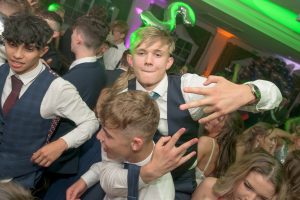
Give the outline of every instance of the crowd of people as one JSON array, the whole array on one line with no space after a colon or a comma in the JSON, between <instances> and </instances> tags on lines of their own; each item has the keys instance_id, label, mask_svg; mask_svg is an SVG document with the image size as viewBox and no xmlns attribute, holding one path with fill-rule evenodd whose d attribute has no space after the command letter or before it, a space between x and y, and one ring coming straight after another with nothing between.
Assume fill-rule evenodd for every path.
<instances>
[{"instance_id":1,"label":"crowd of people","mask_svg":"<svg viewBox=\"0 0 300 200\"><path fill-rule=\"evenodd\" d=\"M0 0L0 11L3 21L0 75L0 92L1 96L0 119L0 200L31 199L57 200L94 199L156 199L169 200L239 199L292 200L299 199L299 190L300 134L296 125L293 134L277 128L267 122L260 122L246 129L239 111L248 112L260 112L277 108L282 100L281 92L273 82L262 80L255 80L242 84L235 84L222 77L215 76L203 77L196 74L184 73L177 75L167 73L174 61L172 54L175 48L175 41L168 31L151 26L140 27L130 35L130 48L126 49L124 42L129 27L125 21L117 20L108 25L106 10L100 6L93 7L84 15L78 18L62 35L61 30L63 21L62 8L57 13L40 7L38 1L16 0Z\"/></svg>"}]
</instances>

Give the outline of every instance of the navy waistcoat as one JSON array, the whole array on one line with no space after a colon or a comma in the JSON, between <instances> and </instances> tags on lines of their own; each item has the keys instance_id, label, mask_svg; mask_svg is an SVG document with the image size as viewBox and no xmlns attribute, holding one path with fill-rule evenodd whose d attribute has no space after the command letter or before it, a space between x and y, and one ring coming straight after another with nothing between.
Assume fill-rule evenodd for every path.
<instances>
[{"instance_id":1,"label":"navy waistcoat","mask_svg":"<svg viewBox=\"0 0 300 200\"><path fill-rule=\"evenodd\" d=\"M179 108L180 105L185 103L182 93L181 88L181 77L174 75L168 75L167 103L167 114L168 132L170 136L177 132L181 128L186 128L186 131L177 142L175 146L179 146L184 143L194 138L198 138L198 130L199 126L198 122L192 119L188 110L181 111ZM171 172L174 179L178 177L190 168L194 163L196 159L196 155L188 161ZM129 81L128 86L128 90L136 90L136 79L134 79ZM197 143L187 150L186 154L187 154L193 151L197 151ZM162 135L157 131L154 136L154 140L156 143Z\"/></svg>"},{"instance_id":2,"label":"navy waistcoat","mask_svg":"<svg viewBox=\"0 0 300 200\"><path fill-rule=\"evenodd\" d=\"M32 163L30 159L33 153L39 149L40 147L44 145L47 137L47 133L50 127L51 120L42 118L40 112L41 103L51 83L56 77L46 69L40 73L26 91L16 103L6 116L4 117L2 113L2 106L0 106L1 113L0 116L0 179L13 178L21 176L37 171L40 167ZM9 68L8 64L5 64L0 67L0 95L2 93L5 82L9 72Z\"/></svg>"}]
</instances>

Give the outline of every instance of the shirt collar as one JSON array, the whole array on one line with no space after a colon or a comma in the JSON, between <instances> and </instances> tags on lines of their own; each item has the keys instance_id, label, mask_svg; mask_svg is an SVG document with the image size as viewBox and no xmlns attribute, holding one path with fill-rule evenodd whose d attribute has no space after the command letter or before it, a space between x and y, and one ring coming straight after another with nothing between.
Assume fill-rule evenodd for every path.
<instances>
[{"instance_id":1,"label":"shirt collar","mask_svg":"<svg viewBox=\"0 0 300 200\"><path fill-rule=\"evenodd\" d=\"M76 66L77 65L84 63L92 62L96 62L97 58L96 56L91 56L93 57L86 57L79 59L75 60L70 66L69 69L70 70Z\"/></svg>"},{"instance_id":2,"label":"shirt collar","mask_svg":"<svg viewBox=\"0 0 300 200\"><path fill-rule=\"evenodd\" d=\"M162 97L166 94L168 86L168 80L167 75L166 73L164 77L152 91L158 94ZM147 91L136 79L136 89L139 90L144 91L150 93L148 92L152 92L151 91Z\"/></svg>"},{"instance_id":3,"label":"shirt collar","mask_svg":"<svg viewBox=\"0 0 300 200\"><path fill-rule=\"evenodd\" d=\"M119 48L124 46L124 45L125 44L123 42L115 45Z\"/></svg>"},{"instance_id":4,"label":"shirt collar","mask_svg":"<svg viewBox=\"0 0 300 200\"><path fill-rule=\"evenodd\" d=\"M153 141L153 148L151 153L142 161L136 163L132 163L130 164L134 164L138 166L143 166L150 162L150 161L152 157L153 152L155 147L155 143Z\"/></svg>"},{"instance_id":5,"label":"shirt collar","mask_svg":"<svg viewBox=\"0 0 300 200\"><path fill-rule=\"evenodd\" d=\"M14 75L22 81L23 85L26 85L34 80L45 68L45 67L41 61L40 59L38 64L37 67L36 67L32 70L26 73L22 74L19 74L21 75L15 73L11 68L8 76L10 77Z\"/></svg>"}]
</instances>

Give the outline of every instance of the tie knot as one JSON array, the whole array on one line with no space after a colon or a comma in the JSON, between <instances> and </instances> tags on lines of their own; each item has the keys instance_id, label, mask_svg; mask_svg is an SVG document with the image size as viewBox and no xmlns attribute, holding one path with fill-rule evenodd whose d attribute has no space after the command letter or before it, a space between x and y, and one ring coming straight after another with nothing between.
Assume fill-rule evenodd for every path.
<instances>
[{"instance_id":1,"label":"tie knot","mask_svg":"<svg viewBox=\"0 0 300 200\"><path fill-rule=\"evenodd\" d=\"M23 84L23 82L14 75L12 77L11 75L12 90L20 90Z\"/></svg>"},{"instance_id":2,"label":"tie knot","mask_svg":"<svg viewBox=\"0 0 300 200\"><path fill-rule=\"evenodd\" d=\"M155 100L159 98L161 96L159 94L153 91L152 90L149 94L152 99Z\"/></svg>"}]
</instances>

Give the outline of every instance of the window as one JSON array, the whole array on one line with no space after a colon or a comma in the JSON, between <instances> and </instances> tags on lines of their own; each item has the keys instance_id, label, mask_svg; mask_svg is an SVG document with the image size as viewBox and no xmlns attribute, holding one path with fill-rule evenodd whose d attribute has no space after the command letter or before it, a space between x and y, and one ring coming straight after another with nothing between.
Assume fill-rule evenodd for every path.
<instances>
[{"instance_id":1,"label":"window","mask_svg":"<svg viewBox=\"0 0 300 200\"><path fill-rule=\"evenodd\" d=\"M180 38L179 37L176 41L175 45L175 49L173 53L174 61L173 65L170 70L170 72L178 72L181 67L187 64L188 57L190 56L192 49L192 43L186 41Z\"/></svg>"}]
</instances>

